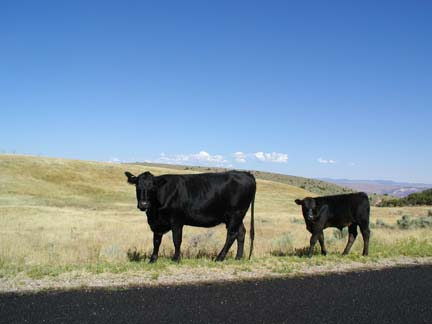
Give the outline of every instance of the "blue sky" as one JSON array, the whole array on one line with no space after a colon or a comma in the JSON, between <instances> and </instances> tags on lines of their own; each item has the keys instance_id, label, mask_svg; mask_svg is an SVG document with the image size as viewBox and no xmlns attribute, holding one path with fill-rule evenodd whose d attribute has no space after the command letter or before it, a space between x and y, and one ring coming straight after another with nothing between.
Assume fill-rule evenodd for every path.
<instances>
[{"instance_id":1,"label":"blue sky","mask_svg":"<svg viewBox=\"0 0 432 324\"><path fill-rule=\"evenodd\" d=\"M432 3L428 1L189 1L69 1L0 1L0 152L107 161L149 161L222 166L273 171L302 176L362 179L386 179L432 183L431 163L432 77Z\"/></svg>"}]
</instances>

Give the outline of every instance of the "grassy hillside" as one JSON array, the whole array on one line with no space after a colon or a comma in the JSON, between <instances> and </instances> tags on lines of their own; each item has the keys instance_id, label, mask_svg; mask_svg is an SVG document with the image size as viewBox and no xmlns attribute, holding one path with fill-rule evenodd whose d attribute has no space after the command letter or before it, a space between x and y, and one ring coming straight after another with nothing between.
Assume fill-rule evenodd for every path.
<instances>
[{"instance_id":1,"label":"grassy hillside","mask_svg":"<svg viewBox=\"0 0 432 324\"><path fill-rule=\"evenodd\" d=\"M256 178L290 185L301 188L317 195L328 195L355 192L352 189L335 184L319 180L282 174L259 171L252 171ZM218 172L228 170L224 168L211 167L189 166L148 163L135 163L131 165L141 165L147 167L160 167L184 171L206 172L213 171Z\"/></svg>"},{"instance_id":2,"label":"grassy hillside","mask_svg":"<svg viewBox=\"0 0 432 324\"><path fill-rule=\"evenodd\" d=\"M95 255L109 261L122 262L126 260L126 250L136 248L147 252L151 250L152 236L147 224L145 214L136 209L135 189L126 182L124 171L128 170L137 174L147 170L155 174L178 173L178 170L168 169L159 167L120 165L116 164L8 155L0 155L0 264L8 264L16 262L49 264L54 258L60 264L94 261ZM270 247L267 237L281 235L288 229L292 216L301 219L298 207L293 201L297 198L313 194L297 187L264 180L257 180L258 191L256 199L256 222L257 232L256 255L264 255ZM220 226L214 229L198 229L189 227L185 229L184 251L190 254L199 253L191 247L198 245L194 242L201 241L199 248L203 247L214 253L222 247L225 237L225 228ZM162 244L162 250L170 255L172 248L169 234ZM307 235L302 235L302 245L307 241ZM249 215L244 222L249 229ZM189 173L194 172L189 170L181 173ZM278 227L274 226L275 222L280 223ZM41 248L35 250L34 246Z\"/></svg>"},{"instance_id":3,"label":"grassy hillside","mask_svg":"<svg viewBox=\"0 0 432 324\"><path fill-rule=\"evenodd\" d=\"M141 276L157 276L158 267L168 267L169 272L176 273L184 268L171 265L168 258L173 250L170 233L164 236L161 248L161 258L158 266L152 268L145 263L130 262L127 255L128 250L136 250L141 255L147 255L152 249L152 234L147 224L145 214L137 210L134 187L127 184L123 171L128 170L134 173L150 171L156 175L168 173L192 173L196 170L181 170L159 166L127 165L10 155L0 155L0 289L4 280L12 287L26 278L39 278L67 273L79 277L81 273L122 273L136 271ZM333 229L327 229L325 233L327 245L330 255L325 260L318 257L311 261L296 257L303 247L308 246L310 236L305 229L300 209L294 202L296 198L315 195L303 189L281 182L265 180L258 174L255 210L256 237L253 262L235 263L229 262L216 266L210 259L223 247L226 231L224 225L209 229L185 227L182 248L185 267L199 265L203 270L196 276L202 276L210 269L216 273L223 270L226 265L235 272L252 272L257 270L261 273L285 273L292 270L293 264L314 265L310 262L341 262L340 254L346 242L346 237ZM406 207L401 208L373 208L371 221L374 228L371 241L371 255L384 257L404 255L411 256L432 256L432 228L398 228L397 219L408 214L414 219L424 216L429 212L426 207ZM360 258L362 240L360 236L353 248L352 257ZM248 212L245 223L248 232L250 216ZM250 240L247 235L246 250ZM274 255L285 256L278 259Z\"/></svg>"},{"instance_id":4,"label":"grassy hillside","mask_svg":"<svg viewBox=\"0 0 432 324\"><path fill-rule=\"evenodd\" d=\"M0 204L5 205L36 206L64 207L75 208L103 209L112 208L116 209L130 205L132 188L126 183L124 173L127 168L133 172L140 173L147 169L156 174L165 173L173 173L172 170L157 168L128 167L106 163L34 157L0 155Z\"/></svg>"}]
</instances>

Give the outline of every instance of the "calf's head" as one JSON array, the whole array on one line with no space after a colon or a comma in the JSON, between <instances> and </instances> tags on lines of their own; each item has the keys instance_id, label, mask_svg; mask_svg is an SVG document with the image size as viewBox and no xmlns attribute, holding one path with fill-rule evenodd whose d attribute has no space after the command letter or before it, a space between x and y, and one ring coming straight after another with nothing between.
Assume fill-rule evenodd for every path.
<instances>
[{"instance_id":1,"label":"calf's head","mask_svg":"<svg viewBox=\"0 0 432 324\"><path fill-rule=\"evenodd\" d=\"M154 176L149 172L145 172L139 175L140 176L135 176L131 173L126 171L125 174L128 179L128 183L136 186L137 208L141 210L141 211L145 211L149 209L154 201L156 194L156 181Z\"/></svg>"},{"instance_id":2,"label":"calf's head","mask_svg":"<svg viewBox=\"0 0 432 324\"><path fill-rule=\"evenodd\" d=\"M308 197L302 200L298 199L295 200L296 204L302 206L302 210L304 217L311 221L312 221L315 219L314 215L314 211L316 216L317 212L316 214L316 203L314 199Z\"/></svg>"},{"instance_id":3,"label":"calf's head","mask_svg":"<svg viewBox=\"0 0 432 324\"><path fill-rule=\"evenodd\" d=\"M324 216L328 215L329 209L328 205L326 204L323 205L318 208L316 201L312 198L308 197L302 200L298 199L295 200L296 204L301 205L304 218L307 220L311 221L315 221L319 219Z\"/></svg>"}]
</instances>

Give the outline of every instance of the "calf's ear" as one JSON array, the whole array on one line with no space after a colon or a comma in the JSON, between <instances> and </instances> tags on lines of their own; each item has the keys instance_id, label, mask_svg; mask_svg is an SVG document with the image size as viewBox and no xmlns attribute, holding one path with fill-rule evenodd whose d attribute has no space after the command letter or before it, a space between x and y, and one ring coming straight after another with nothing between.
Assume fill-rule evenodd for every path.
<instances>
[{"instance_id":1,"label":"calf's ear","mask_svg":"<svg viewBox=\"0 0 432 324\"><path fill-rule=\"evenodd\" d=\"M128 179L129 180L127 180L129 184L136 184L137 182L137 177L130 173L131 172L126 171L125 174Z\"/></svg>"},{"instance_id":2,"label":"calf's ear","mask_svg":"<svg viewBox=\"0 0 432 324\"><path fill-rule=\"evenodd\" d=\"M302 205L303 201L299 199L296 199L295 202L297 205Z\"/></svg>"}]
</instances>

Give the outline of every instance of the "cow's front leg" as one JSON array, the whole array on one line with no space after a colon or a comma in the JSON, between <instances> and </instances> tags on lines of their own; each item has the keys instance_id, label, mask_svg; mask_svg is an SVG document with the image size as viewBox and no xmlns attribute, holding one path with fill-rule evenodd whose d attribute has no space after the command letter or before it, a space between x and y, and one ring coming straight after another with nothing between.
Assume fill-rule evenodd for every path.
<instances>
[{"instance_id":1,"label":"cow's front leg","mask_svg":"<svg viewBox=\"0 0 432 324\"><path fill-rule=\"evenodd\" d=\"M319 233L313 233L310 240L310 247L308 253L308 257L311 258L313 254L315 245L321 233L322 232L317 232Z\"/></svg>"},{"instance_id":2,"label":"cow's front leg","mask_svg":"<svg viewBox=\"0 0 432 324\"><path fill-rule=\"evenodd\" d=\"M154 263L157 261L158 257L159 249L162 239L162 234L154 233L153 236L153 252L150 258L150 263Z\"/></svg>"},{"instance_id":3,"label":"cow's front leg","mask_svg":"<svg viewBox=\"0 0 432 324\"><path fill-rule=\"evenodd\" d=\"M182 233L183 225L182 225L176 224L178 225L174 225L172 229L173 243L174 243L175 251L173 258L172 256L172 261L179 262L180 260L180 255L181 251L180 249L182 241Z\"/></svg>"},{"instance_id":4,"label":"cow's front leg","mask_svg":"<svg viewBox=\"0 0 432 324\"><path fill-rule=\"evenodd\" d=\"M318 237L319 242L321 247L321 254L325 256L327 253L327 252L324 241L324 235L322 231Z\"/></svg>"}]
</instances>

